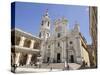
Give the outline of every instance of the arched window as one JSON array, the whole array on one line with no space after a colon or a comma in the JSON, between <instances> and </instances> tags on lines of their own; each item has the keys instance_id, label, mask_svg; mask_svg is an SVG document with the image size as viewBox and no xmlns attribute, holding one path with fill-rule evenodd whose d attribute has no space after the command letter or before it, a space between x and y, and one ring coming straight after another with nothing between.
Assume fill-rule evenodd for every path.
<instances>
[{"instance_id":1,"label":"arched window","mask_svg":"<svg viewBox=\"0 0 100 75\"><path fill-rule=\"evenodd\" d=\"M48 48L50 48L50 45L48 45Z\"/></svg>"},{"instance_id":2,"label":"arched window","mask_svg":"<svg viewBox=\"0 0 100 75\"><path fill-rule=\"evenodd\" d=\"M34 47L34 49L40 49L40 44L37 42L35 42Z\"/></svg>"},{"instance_id":3,"label":"arched window","mask_svg":"<svg viewBox=\"0 0 100 75\"><path fill-rule=\"evenodd\" d=\"M58 33L58 39L60 37L60 33Z\"/></svg>"},{"instance_id":4,"label":"arched window","mask_svg":"<svg viewBox=\"0 0 100 75\"><path fill-rule=\"evenodd\" d=\"M50 24L48 20L48 26L49 28L49 24Z\"/></svg>"},{"instance_id":5,"label":"arched window","mask_svg":"<svg viewBox=\"0 0 100 75\"><path fill-rule=\"evenodd\" d=\"M60 43L58 41L58 47L60 47Z\"/></svg>"},{"instance_id":6,"label":"arched window","mask_svg":"<svg viewBox=\"0 0 100 75\"><path fill-rule=\"evenodd\" d=\"M43 26L44 22L43 20L41 25Z\"/></svg>"},{"instance_id":7,"label":"arched window","mask_svg":"<svg viewBox=\"0 0 100 75\"><path fill-rule=\"evenodd\" d=\"M15 36L15 45L19 45L20 41L21 38L19 36Z\"/></svg>"},{"instance_id":8,"label":"arched window","mask_svg":"<svg viewBox=\"0 0 100 75\"><path fill-rule=\"evenodd\" d=\"M49 33L47 33L47 37L49 37Z\"/></svg>"},{"instance_id":9,"label":"arched window","mask_svg":"<svg viewBox=\"0 0 100 75\"><path fill-rule=\"evenodd\" d=\"M29 49L31 42L31 40L27 39L24 41L24 47L28 47Z\"/></svg>"},{"instance_id":10,"label":"arched window","mask_svg":"<svg viewBox=\"0 0 100 75\"><path fill-rule=\"evenodd\" d=\"M71 41L68 43L73 44L73 42Z\"/></svg>"}]
</instances>

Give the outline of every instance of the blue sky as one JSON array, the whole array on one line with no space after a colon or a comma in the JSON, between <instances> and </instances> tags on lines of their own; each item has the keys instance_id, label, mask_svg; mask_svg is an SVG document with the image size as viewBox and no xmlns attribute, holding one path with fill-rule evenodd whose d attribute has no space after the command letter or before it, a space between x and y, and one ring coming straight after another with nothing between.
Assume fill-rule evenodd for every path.
<instances>
[{"instance_id":1,"label":"blue sky","mask_svg":"<svg viewBox=\"0 0 100 75\"><path fill-rule=\"evenodd\" d=\"M63 17L63 16L68 19L68 28L71 29L74 27L76 20L79 23L80 27L80 31L85 38L86 38L87 42L87 43L91 43L91 40L89 32L89 15L88 6L84 6L68 5L63 5L45 4L33 3L21 2L16 2L15 11L15 27L21 29L34 35L38 36L40 28L40 27L42 16L45 12L47 8L48 10L48 12L52 23L55 19L59 18ZM53 26L53 23L50 24Z\"/></svg>"}]
</instances>

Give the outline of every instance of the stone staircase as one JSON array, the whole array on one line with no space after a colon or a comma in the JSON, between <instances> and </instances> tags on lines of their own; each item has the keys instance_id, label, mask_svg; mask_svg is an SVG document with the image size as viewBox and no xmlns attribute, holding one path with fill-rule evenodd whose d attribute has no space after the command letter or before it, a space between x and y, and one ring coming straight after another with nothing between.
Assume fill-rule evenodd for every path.
<instances>
[{"instance_id":1,"label":"stone staircase","mask_svg":"<svg viewBox=\"0 0 100 75\"><path fill-rule=\"evenodd\" d=\"M42 66L41 64L40 69L63 69L61 70L65 69L65 64L63 63L48 63L50 64L46 63L42 63ZM68 63L70 71L71 70L73 70L80 69L81 65L80 64L72 63ZM25 65L24 66L20 66L20 68L32 68L36 69L40 67L37 66ZM67 65L66 66L67 68Z\"/></svg>"},{"instance_id":2,"label":"stone staircase","mask_svg":"<svg viewBox=\"0 0 100 75\"><path fill-rule=\"evenodd\" d=\"M56 69L63 69L64 67L64 63L51 63L49 64L45 63L47 64L43 63L41 67L42 68L46 68L51 69L49 68Z\"/></svg>"},{"instance_id":3,"label":"stone staircase","mask_svg":"<svg viewBox=\"0 0 100 75\"><path fill-rule=\"evenodd\" d=\"M50 68L55 69L64 69L65 67L64 68L64 63L51 63L49 64L45 63L47 64L43 63L41 67L41 68L45 68L50 69ZM81 65L74 63L68 63L69 67L69 69L73 70L78 69L82 66Z\"/></svg>"}]
</instances>

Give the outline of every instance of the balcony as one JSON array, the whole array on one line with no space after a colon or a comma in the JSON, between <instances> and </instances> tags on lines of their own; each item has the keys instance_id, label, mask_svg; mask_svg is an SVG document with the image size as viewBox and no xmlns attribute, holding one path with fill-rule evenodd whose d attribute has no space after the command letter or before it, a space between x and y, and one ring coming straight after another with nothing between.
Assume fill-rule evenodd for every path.
<instances>
[{"instance_id":1,"label":"balcony","mask_svg":"<svg viewBox=\"0 0 100 75\"><path fill-rule=\"evenodd\" d=\"M29 48L25 47L22 47L14 45L15 46L10 47L16 51L22 52L33 53L39 53L41 51L38 49Z\"/></svg>"}]
</instances>

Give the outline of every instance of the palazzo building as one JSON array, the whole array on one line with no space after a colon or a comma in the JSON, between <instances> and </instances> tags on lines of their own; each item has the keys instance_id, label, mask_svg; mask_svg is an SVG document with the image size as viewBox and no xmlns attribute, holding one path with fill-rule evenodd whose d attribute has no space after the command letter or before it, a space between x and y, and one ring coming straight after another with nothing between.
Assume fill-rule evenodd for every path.
<instances>
[{"instance_id":1,"label":"palazzo building","mask_svg":"<svg viewBox=\"0 0 100 75\"><path fill-rule=\"evenodd\" d=\"M18 66L29 65L29 64L33 65L37 63L35 62L38 62L41 56L40 55L40 45L41 41L40 38L34 36L29 33L27 33L19 29L15 28L16 29L12 29L11 34L11 45L12 43L11 50L11 65L13 66L15 64Z\"/></svg>"},{"instance_id":2,"label":"palazzo building","mask_svg":"<svg viewBox=\"0 0 100 75\"><path fill-rule=\"evenodd\" d=\"M16 28L14 29L12 29L11 37L12 43L11 51L12 61L12 65L15 64L18 66L23 65L35 65L38 61L44 63L64 63L66 60L69 63L76 63L82 65L84 60L85 64L89 67L90 66L89 55L87 49L86 41L85 39L80 32L79 24L77 23L75 24L73 29L69 30L67 27L68 23L68 21L67 19L63 17L64 18L56 19L53 23L53 30L51 30L51 19L48 13L48 11L46 11L46 12L42 17L42 19L40 27L39 37L36 37L29 33L28 33Z\"/></svg>"}]
</instances>

